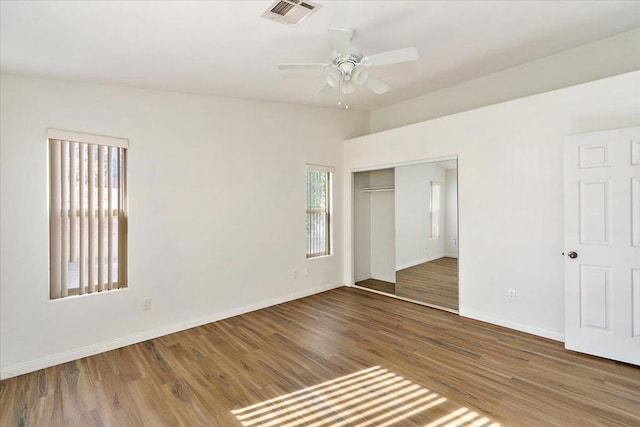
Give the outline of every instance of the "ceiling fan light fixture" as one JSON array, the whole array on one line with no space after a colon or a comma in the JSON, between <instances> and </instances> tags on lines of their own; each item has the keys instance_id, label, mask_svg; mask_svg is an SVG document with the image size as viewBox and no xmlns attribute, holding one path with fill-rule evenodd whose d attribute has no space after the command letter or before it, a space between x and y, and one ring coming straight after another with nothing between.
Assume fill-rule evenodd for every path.
<instances>
[{"instance_id":1,"label":"ceiling fan light fixture","mask_svg":"<svg viewBox=\"0 0 640 427\"><path fill-rule=\"evenodd\" d=\"M366 81L368 78L368 71L360 69L361 68L357 68L351 73L352 79L357 85L363 85Z\"/></svg>"},{"instance_id":2,"label":"ceiling fan light fixture","mask_svg":"<svg viewBox=\"0 0 640 427\"><path fill-rule=\"evenodd\" d=\"M326 80L327 84L333 88L337 87L342 79L343 75L341 71L339 70L333 70L326 75Z\"/></svg>"},{"instance_id":3,"label":"ceiling fan light fixture","mask_svg":"<svg viewBox=\"0 0 640 427\"><path fill-rule=\"evenodd\" d=\"M354 63L350 61L344 61L340 63L339 63L338 67L340 71L342 71L344 75L349 75L355 67Z\"/></svg>"}]
</instances>

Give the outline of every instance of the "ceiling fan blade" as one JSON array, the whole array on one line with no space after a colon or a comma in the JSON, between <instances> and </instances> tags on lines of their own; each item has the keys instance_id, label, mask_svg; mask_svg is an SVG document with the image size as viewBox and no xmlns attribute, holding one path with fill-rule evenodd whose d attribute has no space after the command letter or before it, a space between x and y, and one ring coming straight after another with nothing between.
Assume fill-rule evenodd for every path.
<instances>
[{"instance_id":1,"label":"ceiling fan blade","mask_svg":"<svg viewBox=\"0 0 640 427\"><path fill-rule=\"evenodd\" d=\"M384 82L370 75L369 75L367 79L364 83L364 85L375 93L379 95L386 93L391 87Z\"/></svg>"},{"instance_id":2,"label":"ceiling fan blade","mask_svg":"<svg viewBox=\"0 0 640 427\"><path fill-rule=\"evenodd\" d=\"M416 47L410 47L381 53L369 56L362 59L361 63L367 66L376 66L385 65L417 60L419 56Z\"/></svg>"},{"instance_id":3,"label":"ceiling fan blade","mask_svg":"<svg viewBox=\"0 0 640 427\"><path fill-rule=\"evenodd\" d=\"M278 65L278 69L282 70L303 69L316 69L321 70L326 68L330 66L330 64L314 63L284 63Z\"/></svg>"},{"instance_id":4,"label":"ceiling fan blade","mask_svg":"<svg viewBox=\"0 0 640 427\"><path fill-rule=\"evenodd\" d=\"M354 31L349 29L329 28L329 32L330 40L334 48L338 53L344 57L348 57L351 53L351 40L354 34Z\"/></svg>"},{"instance_id":5,"label":"ceiling fan blade","mask_svg":"<svg viewBox=\"0 0 640 427\"><path fill-rule=\"evenodd\" d=\"M316 98L320 98L326 95L331 91L332 87L327 83L325 83L314 95L313 97Z\"/></svg>"}]
</instances>

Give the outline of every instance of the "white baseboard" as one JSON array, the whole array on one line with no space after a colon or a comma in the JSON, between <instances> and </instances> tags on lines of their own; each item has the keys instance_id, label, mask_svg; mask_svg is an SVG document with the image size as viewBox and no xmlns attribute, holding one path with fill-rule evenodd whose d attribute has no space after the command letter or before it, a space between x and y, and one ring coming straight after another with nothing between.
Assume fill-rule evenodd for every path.
<instances>
[{"instance_id":1,"label":"white baseboard","mask_svg":"<svg viewBox=\"0 0 640 427\"><path fill-rule=\"evenodd\" d=\"M466 311L459 311L445 308L399 296L386 293L355 285L349 285L347 286L383 295L389 297L430 307L450 312L464 317L473 319L519 331L561 342L564 342L564 335L559 333L512 322L502 320L483 315L478 313Z\"/></svg>"},{"instance_id":2,"label":"white baseboard","mask_svg":"<svg viewBox=\"0 0 640 427\"><path fill-rule=\"evenodd\" d=\"M498 319L475 312L460 309L460 316L469 318L516 330L556 341L564 342L564 334L559 332L551 331L522 324Z\"/></svg>"},{"instance_id":3,"label":"white baseboard","mask_svg":"<svg viewBox=\"0 0 640 427\"><path fill-rule=\"evenodd\" d=\"M402 270L408 268L428 262L436 260L444 257L445 255L441 254L443 255L439 255L423 258L424 259L415 260L409 263L398 266L396 266L396 271Z\"/></svg>"},{"instance_id":4,"label":"white baseboard","mask_svg":"<svg viewBox=\"0 0 640 427\"><path fill-rule=\"evenodd\" d=\"M0 379L5 379L64 363L101 353L162 336L232 317L271 306L302 298L329 290L344 286L343 283L322 286L294 293L229 310L208 315L190 320L184 321L106 341L40 358L6 367L0 371Z\"/></svg>"}]
</instances>

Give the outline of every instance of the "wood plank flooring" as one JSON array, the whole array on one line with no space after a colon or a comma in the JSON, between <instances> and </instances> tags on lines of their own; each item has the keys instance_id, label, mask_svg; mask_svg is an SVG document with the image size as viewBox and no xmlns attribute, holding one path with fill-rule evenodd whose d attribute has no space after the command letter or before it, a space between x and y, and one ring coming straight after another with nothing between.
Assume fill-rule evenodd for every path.
<instances>
[{"instance_id":1,"label":"wood plank flooring","mask_svg":"<svg viewBox=\"0 0 640 427\"><path fill-rule=\"evenodd\" d=\"M354 283L358 286L364 287L370 289L395 295L395 284L390 282L383 281L375 279L367 279L362 281Z\"/></svg>"},{"instance_id":2,"label":"wood plank flooring","mask_svg":"<svg viewBox=\"0 0 640 427\"><path fill-rule=\"evenodd\" d=\"M0 382L0 426L356 426L496 426L640 426L640 368L564 350L560 343L353 288L342 288L107 352Z\"/></svg>"},{"instance_id":3,"label":"wood plank flooring","mask_svg":"<svg viewBox=\"0 0 640 427\"><path fill-rule=\"evenodd\" d=\"M450 309L458 310L458 260L455 258L444 257L439 259L404 269L396 272L396 285L395 287L396 295Z\"/></svg>"}]
</instances>

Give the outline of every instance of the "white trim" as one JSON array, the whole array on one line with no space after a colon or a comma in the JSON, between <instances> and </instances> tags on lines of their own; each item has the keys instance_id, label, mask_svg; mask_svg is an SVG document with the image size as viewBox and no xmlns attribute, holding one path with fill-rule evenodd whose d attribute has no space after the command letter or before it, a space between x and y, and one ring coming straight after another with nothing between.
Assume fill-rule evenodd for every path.
<instances>
[{"instance_id":1,"label":"white trim","mask_svg":"<svg viewBox=\"0 0 640 427\"><path fill-rule=\"evenodd\" d=\"M460 310L460 316L465 317L484 322L516 330L549 339L561 342L564 342L564 334L560 332L555 332L522 324L498 319L475 312L466 310Z\"/></svg>"},{"instance_id":2,"label":"white trim","mask_svg":"<svg viewBox=\"0 0 640 427\"><path fill-rule=\"evenodd\" d=\"M75 142L123 148L128 149L129 145L129 140L124 138L120 138L98 135L88 134L62 130L54 129L47 129L47 138Z\"/></svg>"},{"instance_id":3,"label":"white trim","mask_svg":"<svg viewBox=\"0 0 640 427\"><path fill-rule=\"evenodd\" d=\"M328 254L315 256L309 257L306 258L306 261L309 261L318 259L322 259L334 256L336 255L334 253L330 253Z\"/></svg>"},{"instance_id":4,"label":"white trim","mask_svg":"<svg viewBox=\"0 0 640 427\"><path fill-rule=\"evenodd\" d=\"M362 167L357 167L350 170L351 173L377 170L384 169L421 164L438 162L450 160L459 160L458 154L424 159L401 162L391 163Z\"/></svg>"},{"instance_id":5,"label":"white trim","mask_svg":"<svg viewBox=\"0 0 640 427\"><path fill-rule=\"evenodd\" d=\"M197 318L180 322L106 341L78 348L33 360L9 366L0 371L0 381L9 378L86 357L166 335L250 312L323 292L340 287L345 286L341 283L321 286L303 291L294 293L225 311L211 314Z\"/></svg>"},{"instance_id":6,"label":"white trim","mask_svg":"<svg viewBox=\"0 0 640 427\"><path fill-rule=\"evenodd\" d=\"M325 172L335 173L335 168L330 166L326 166L313 164L309 163L305 164L305 169L316 171Z\"/></svg>"}]
</instances>

